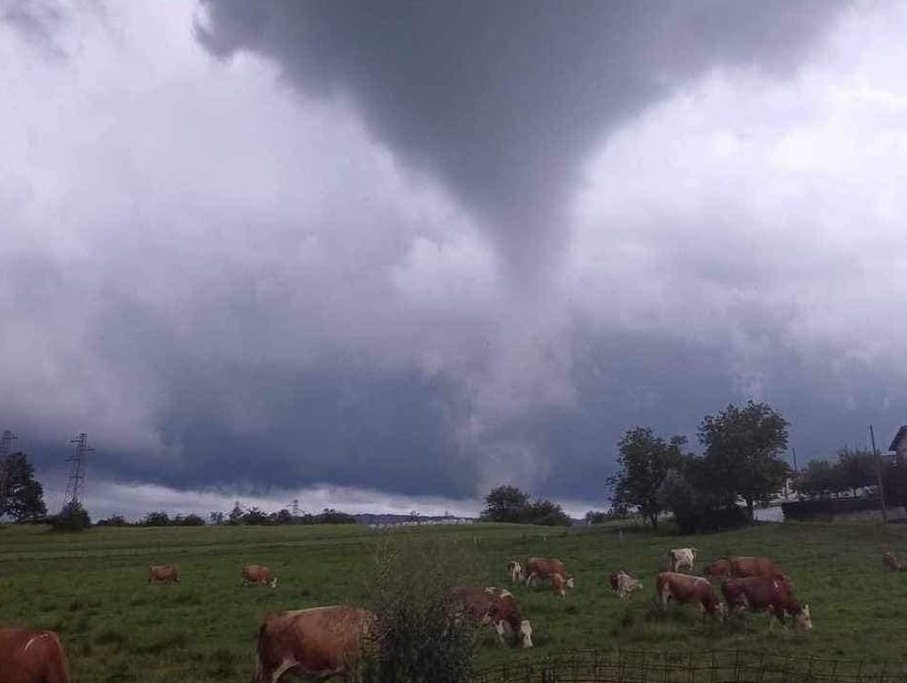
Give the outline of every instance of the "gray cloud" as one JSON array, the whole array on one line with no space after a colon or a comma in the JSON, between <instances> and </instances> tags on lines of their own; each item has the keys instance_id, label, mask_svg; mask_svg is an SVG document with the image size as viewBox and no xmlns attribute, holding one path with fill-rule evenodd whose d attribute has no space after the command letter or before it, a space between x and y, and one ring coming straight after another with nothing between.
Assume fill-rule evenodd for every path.
<instances>
[{"instance_id":1,"label":"gray cloud","mask_svg":"<svg viewBox=\"0 0 907 683\"><path fill-rule=\"evenodd\" d=\"M709 69L745 64L780 74L793 70L845 3L820 0L805 2L608 2L558 3L509 0L490 3L426 3L403 0L387 3L266 1L215 0L205 3L206 20L196 26L200 41L219 57L250 49L277 60L288 79L308 95L352 97L373 133L414 166L442 179L486 227L516 275L530 279L563 248L565 209L579 178L580 164L609 130Z\"/></svg>"}]
</instances>

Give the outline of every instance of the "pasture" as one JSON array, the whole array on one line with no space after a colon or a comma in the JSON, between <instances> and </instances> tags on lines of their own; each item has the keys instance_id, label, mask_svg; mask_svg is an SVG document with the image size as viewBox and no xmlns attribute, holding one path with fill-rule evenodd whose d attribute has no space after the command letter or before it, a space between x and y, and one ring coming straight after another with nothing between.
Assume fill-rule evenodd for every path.
<instances>
[{"instance_id":1,"label":"pasture","mask_svg":"<svg viewBox=\"0 0 907 683\"><path fill-rule=\"evenodd\" d=\"M877 523L789 524L764 524L748 529L705 536L678 537L665 532L617 532L616 527L557 529L503 525L439 527L377 531L357 526L234 527L93 529L81 534L54 534L41 527L0 527L0 625L24 625L58 630L68 651L74 680L80 683L249 682L253 666L253 638L262 617L269 612L331 604L365 604L377 544L390 537L430 537L451 547L439 562L457 562L461 553L485 583L510 587L505 570L507 560L537 555L562 558L576 579L576 589L560 600L544 588L511 588L533 626L533 651L501 650L490 631L479 636L477 666L557 653L569 649L740 649L852 659L881 659L907 666L902 637L907 633L907 574L883 572L880 549L885 542L907 560L907 526L883 527ZM697 570L708 560L727 554L771 556L794 578L796 595L811 606L814 628L809 634L769 626L766 615L749 615L741 622L722 624L703 622L690 607L675 607L663 615L653 609L654 581L668 547L698 547ZM644 590L625 604L606 587L607 572L622 567L644 582ZM280 576L277 589L240 586L240 565L255 562L269 565ZM148 565L174 562L181 570L181 584L147 585Z\"/></svg>"}]
</instances>

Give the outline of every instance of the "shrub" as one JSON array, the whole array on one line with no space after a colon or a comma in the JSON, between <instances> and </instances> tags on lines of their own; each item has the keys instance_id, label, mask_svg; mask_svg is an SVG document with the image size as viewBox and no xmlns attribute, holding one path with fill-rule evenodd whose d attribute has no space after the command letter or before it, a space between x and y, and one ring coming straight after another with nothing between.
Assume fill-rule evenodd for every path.
<instances>
[{"instance_id":1,"label":"shrub","mask_svg":"<svg viewBox=\"0 0 907 683\"><path fill-rule=\"evenodd\" d=\"M457 616L449 592L458 583L469 579L453 567L478 566L477 562L470 562L465 549L434 539L418 539L408 538L385 544L376 554L376 570L371 579L371 606L377 617L375 640L376 648L364 657L362 674L365 683L457 683L466 679L471 667L474 642L472 625ZM455 557L459 560L456 564L439 560L445 557Z\"/></svg>"},{"instance_id":2,"label":"shrub","mask_svg":"<svg viewBox=\"0 0 907 683\"><path fill-rule=\"evenodd\" d=\"M52 529L56 531L81 531L91 526L91 521L87 512L79 503L70 503L65 506L58 515L53 516L50 520Z\"/></svg>"}]
</instances>

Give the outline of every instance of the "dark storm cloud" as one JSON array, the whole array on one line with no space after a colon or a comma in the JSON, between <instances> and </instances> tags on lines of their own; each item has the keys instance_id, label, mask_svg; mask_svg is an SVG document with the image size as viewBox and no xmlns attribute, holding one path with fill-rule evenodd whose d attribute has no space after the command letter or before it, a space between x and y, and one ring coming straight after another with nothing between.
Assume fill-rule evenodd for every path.
<instances>
[{"instance_id":1,"label":"dark storm cloud","mask_svg":"<svg viewBox=\"0 0 907 683\"><path fill-rule=\"evenodd\" d=\"M333 2L214 0L205 3L207 19L196 27L199 39L220 58L241 50L255 51L277 60L290 80L304 92L316 96L351 96L374 133L412 164L442 179L489 229L508 263L525 277L561 250L565 204L576 185L580 163L611 128L713 67L747 65L784 75L796 66L845 3L829 0L748 2L711 0L664 2L659 1L559 2L511 0L492 2L418 2L411 0L375 3L343 0Z\"/></svg>"}]
</instances>

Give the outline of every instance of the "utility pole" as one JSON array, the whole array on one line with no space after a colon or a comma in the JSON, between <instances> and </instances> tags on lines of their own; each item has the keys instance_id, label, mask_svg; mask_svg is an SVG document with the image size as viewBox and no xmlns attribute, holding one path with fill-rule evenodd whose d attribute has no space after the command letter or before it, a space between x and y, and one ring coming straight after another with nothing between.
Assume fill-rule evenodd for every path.
<instances>
[{"instance_id":1,"label":"utility pole","mask_svg":"<svg viewBox=\"0 0 907 683\"><path fill-rule=\"evenodd\" d=\"M883 522L887 523L888 520L886 502L884 490L881 458L875 442L873 426L870 424L869 429L871 438L871 442L875 460L880 502L882 511Z\"/></svg>"}]
</instances>

